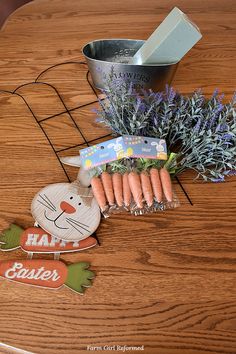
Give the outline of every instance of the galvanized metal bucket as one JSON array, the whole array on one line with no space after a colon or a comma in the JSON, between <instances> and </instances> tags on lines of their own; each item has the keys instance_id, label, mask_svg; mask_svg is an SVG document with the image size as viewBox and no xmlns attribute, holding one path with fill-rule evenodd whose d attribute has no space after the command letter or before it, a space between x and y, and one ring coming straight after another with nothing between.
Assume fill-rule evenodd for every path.
<instances>
[{"instance_id":1,"label":"galvanized metal bucket","mask_svg":"<svg viewBox=\"0 0 236 354\"><path fill-rule=\"evenodd\" d=\"M143 40L121 39L103 39L101 40L96 40L85 45L82 51L86 59L93 82L96 88L101 89L105 89L106 87L104 76L108 76L112 72L114 79L126 79L132 81L138 88L151 89L158 91L163 90L166 84L170 84L175 74L178 64L179 63L167 64L160 64L156 65L152 64L144 65L140 65L128 64L129 59L134 55L144 42Z\"/></svg>"}]
</instances>

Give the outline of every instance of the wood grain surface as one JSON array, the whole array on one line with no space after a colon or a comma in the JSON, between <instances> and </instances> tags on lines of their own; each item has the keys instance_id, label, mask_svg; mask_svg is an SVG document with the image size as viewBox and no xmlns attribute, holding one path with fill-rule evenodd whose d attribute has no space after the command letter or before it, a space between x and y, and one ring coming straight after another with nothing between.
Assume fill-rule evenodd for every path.
<instances>
[{"instance_id":1,"label":"wood grain surface","mask_svg":"<svg viewBox=\"0 0 236 354\"><path fill-rule=\"evenodd\" d=\"M90 261L97 276L93 285L84 296L80 296L65 288L58 291L39 289L0 280L0 349L0 353L27 352L41 354L74 354L92 352L106 353L120 351L104 350L103 346L123 345L130 346L144 346L144 350L139 352L158 354L179 354L236 353L236 297L235 288L236 178L231 178L221 184L212 184L194 180L194 174L190 172L179 177L194 205L190 205L179 185L175 182L175 190L181 202L181 208L156 215L135 217L128 215L118 215L102 220L98 233L101 246L81 253L60 255L67 264L82 261ZM75 121L81 127L82 136L76 129L64 107L50 86L43 84L30 84L16 90L30 105L35 114L35 119L20 96L0 92L0 231L14 221L25 228L34 225L30 212L31 199L46 184L67 181L65 174L38 123L42 124L59 156L77 155L84 142L83 136L90 141L110 133L95 121L95 115L90 111L98 104L84 105L97 99L86 80L87 66L70 63L45 72L38 80L55 86L60 92ZM101 38L135 38L146 39L176 3L172 0L146 1L139 0L119 1L109 0L91 1L35 0L14 12L0 33L0 89L13 90L19 85L34 81L40 72L52 65L68 61L84 61L80 50L86 42ZM173 85L181 92L188 93L199 87L208 95L217 87L225 93L225 99L229 100L236 86L236 0L219 1L179 0L177 5L197 23L203 34L202 40L185 57L179 66ZM1 260L25 258L25 254L18 250L11 253L0 253ZM77 170L71 167L65 167L71 179L76 178ZM55 114L59 114L50 120L45 118ZM89 350L88 345L101 350ZM47 254L42 258L51 259Z\"/></svg>"}]
</instances>

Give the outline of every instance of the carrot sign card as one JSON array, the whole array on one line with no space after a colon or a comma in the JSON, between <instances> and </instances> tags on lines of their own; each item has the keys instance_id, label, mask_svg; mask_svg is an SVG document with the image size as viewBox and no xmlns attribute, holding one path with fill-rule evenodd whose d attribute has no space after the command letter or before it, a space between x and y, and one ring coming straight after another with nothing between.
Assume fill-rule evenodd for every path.
<instances>
[{"instance_id":1,"label":"carrot sign card","mask_svg":"<svg viewBox=\"0 0 236 354\"><path fill-rule=\"evenodd\" d=\"M94 273L88 269L89 267L89 263L83 262L78 263L67 266L62 262L57 260L44 260L39 259L35 260L19 260L5 261L0 263L0 277L16 282L42 287L54 289L58 289L64 285L80 294L84 294L84 288L91 286L91 281L94 277Z\"/></svg>"},{"instance_id":2,"label":"carrot sign card","mask_svg":"<svg viewBox=\"0 0 236 354\"><path fill-rule=\"evenodd\" d=\"M76 181L72 183L59 183L50 185L44 188L37 193L32 202L31 208L33 217L39 227L32 227L25 230L18 226L13 224L0 235L0 249L3 251L9 251L21 247L25 252L36 253L59 253L81 251L96 246L97 242L95 238L91 236L99 225L101 217L99 207L91 192L91 188L83 187Z\"/></svg>"},{"instance_id":3,"label":"carrot sign card","mask_svg":"<svg viewBox=\"0 0 236 354\"><path fill-rule=\"evenodd\" d=\"M2 251L10 251L19 248L28 253L57 253L74 252L84 250L93 247L97 245L97 240L91 236L84 239L80 241L70 241L62 240L56 237L49 234L45 231L39 227L32 227L24 230L17 225L13 224L6 230L4 230L0 238L0 247Z\"/></svg>"},{"instance_id":4,"label":"carrot sign card","mask_svg":"<svg viewBox=\"0 0 236 354\"><path fill-rule=\"evenodd\" d=\"M83 187L78 180L72 183L60 183L49 185L38 192L34 198L31 205L31 210L37 226L31 227L24 230L18 225L13 224L0 235L0 250L5 251L11 251L19 248L28 253L29 257L32 258L33 253L53 253L55 258L59 258L60 253L81 251L96 246L97 242L96 238L92 236L99 225L101 216L99 207L92 193L91 188ZM36 260L28 259L26 260L18 260L8 261L0 263L0 277L13 281L47 288L58 289L64 285L81 294L83 293L85 288L91 286L91 279L94 278L94 273L88 269L90 263L82 262L67 266L62 262L58 260Z\"/></svg>"}]
</instances>

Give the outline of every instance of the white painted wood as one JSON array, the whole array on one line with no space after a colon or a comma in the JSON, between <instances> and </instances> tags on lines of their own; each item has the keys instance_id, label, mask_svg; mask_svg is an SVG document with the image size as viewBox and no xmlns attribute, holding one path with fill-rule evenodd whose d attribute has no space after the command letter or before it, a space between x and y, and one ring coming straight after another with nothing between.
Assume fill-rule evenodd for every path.
<instances>
[{"instance_id":1,"label":"white painted wood","mask_svg":"<svg viewBox=\"0 0 236 354\"><path fill-rule=\"evenodd\" d=\"M66 157L60 158L61 162L64 164L75 167L79 167L78 178L79 181L82 186L86 187L90 186L91 182L91 179L93 175L92 171L84 170L81 166L80 156L68 156L70 157Z\"/></svg>"},{"instance_id":2,"label":"white painted wood","mask_svg":"<svg viewBox=\"0 0 236 354\"><path fill-rule=\"evenodd\" d=\"M77 182L70 183L61 183L49 185L44 188L37 193L32 202L31 209L32 214L35 220L40 226L43 229L50 234L62 240L77 241L84 239L93 234L99 225L101 216L99 207L92 193L91 188L83 187Z\"/></svg>"},{"instance_id":3,"label":"white painted wood","mask_svg":"<svg viewBox=\"0 0 236 354\"><path fill-rule=\"evenodd\" d=\"M66 157L61 157L60 159L62 163L68 165L76 167L80 167L81 163L80 158L80 156L70 156Z\"/></svg>"}]
</instances>

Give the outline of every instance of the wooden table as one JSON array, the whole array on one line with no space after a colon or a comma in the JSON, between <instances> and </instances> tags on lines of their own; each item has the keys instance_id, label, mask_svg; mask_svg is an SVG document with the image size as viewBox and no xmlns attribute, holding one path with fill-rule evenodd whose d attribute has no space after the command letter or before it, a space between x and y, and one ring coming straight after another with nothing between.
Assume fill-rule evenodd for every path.
<instances>
[{"instance_id":1,"label":"wooden table","mask_svg":"<svg viewBox=\"0 0 236 354\"><path fill-rule=\"evenodd\" d=\"M97 275L92 288L88 289L84 296L79 296L65 287L58 291L51 291L12 283L0 279L0 341L11 347L1 346L0 353L14 353L17 347L33 353L58 354L75 354L88 352L87 346L98 347L118 345L144 346L144 353L167 354L236 353L235 234L236 179L232 178L221 184L209 184L193 181L193 173L186 173L179 178L194 204L190 205L177 183L176 190L182 204L180 208L157 215L137 217L118 215L102 221L98 234L101 246L82 253L62 255L62 259L68 263L84 260L90 261ZM175 4L174 0L144 1L139 0L119 1L36 0L20 9L12 15L0 33L0 89L13 90L18 86L35 80L39 73L52 65L68 61L84 61L80 50L86 42L100 38L147 38ZM0 93L1 110L0 115L0 229L7 227L12 221L26 228L33 224L30 208L32 198L40 188L50 183L66 181L65 173L41 129L38 122L64 109L52 89L45 85L31 84L18 89L17 93L26 99L35 113L35 119L20 96ZM198 24L203 34L203 39L182 61L173 84L181 92L188 93L200 86L208 96L216 86L226 94L226 101L230 98L236 86L236 33L235 20L236 0L218 1L180 0L177 5ZM74 63L60 66L43 74L39 79L58 88L73 117L79 124L86 139L90 141L106 134L107 130L96 124L91 109L96 98L86 80L87 65ZM66 113L40 123L49 136L59 156L78 154L79 148L66 149L84 143ZM17 250L11 253L1 253L1 260L26 257L22 251ZM71 179L76 177L77 170L70 167L67 171Z\"/></svg>"}]
</instances>

